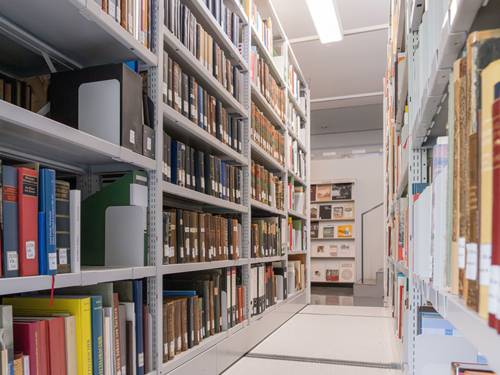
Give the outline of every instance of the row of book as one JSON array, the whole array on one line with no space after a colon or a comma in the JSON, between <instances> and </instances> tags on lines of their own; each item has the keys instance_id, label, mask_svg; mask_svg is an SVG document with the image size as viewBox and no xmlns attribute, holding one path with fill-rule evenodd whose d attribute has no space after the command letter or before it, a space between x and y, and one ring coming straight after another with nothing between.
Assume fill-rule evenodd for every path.
<instances>
[{"instance_id":1,"label":"row of book","mask_svg":"<svg viewBox=\"0 0 500 375\"><path fill-rule=\"evenodd\" d=\"M340 200L353 200L353 183L334 183L332 184L312 184L310 190L311 198L310 196L311 202L324 202Z\"/></svg>"},{"instance_id":2,"label":"row of book","mask_svg":"<svg viewBox=\"0 0 500 375\"><path fill-rule=\"evenodd\" d=\"M288 218L289 238L290 253L297 252L304 252L307 248L307 227L305 222L301 219L297 219L290 217Z\"/></svg>"},{"instance_id":3,"label":"row of book","mask_svg":"<svg viewBox=\"0 0 500 375\"><path fill-rule=\"evenodd\" d=\"M152 15L151 0L96 0L104 12L117 22L137 40L147 48L151 48L151 42L152 34L151 27Z\"/></svg>"},{"instance_id":4,"label":"row of book","mask_svg":"<svg viewBox=\"0 0 500 375\"><path fill-rule=\"evenodd\" d=\"M300 148L296 140L292 140L290 144L289 155L289 167L292 172L304 180L306 179L306 155L305 151Z\"/></svg>"},{"instance_id":5,"label":"row of book","mask_svg":"<svg viewBox=\"0 0 500 375\"><path fill-rule=\"evenodd\" d=\"M225 200L240 204L241 202L242 174L241 168L232 165L218 157L196 149L165 135L166 143L166 155L170 154L170 159L167 158L164 167L165 171L164 175L166 180L174 184ZM170 138L170 151L168 148Z\"/></svg>"},{"instance_id":6,"label":"row of book","mask_svg":"<svg viewBox=\"0 0 500 375\"><path fill-rule=\"evenodd\" d=\"M239 48L242 41L242 22L238 15L226 6L223 0L205 0L205 5L212 14L234 45Z\"/></svg>"},{"instance_id":7,"label":"row of book","mask_svg":"<svg viewBox=\"0 0 500 375\"><path fill-rule=\"evenodd\" d=\"M291 296L300 291L305 289L307 281L306 278L304 258L302 256L300 260L292 259L288 259L287 278L287 288L288 296Z\"/></svg>"},{"instance_id":8,"label":"row of book","mask_svg":"<svg viewBox=\"0 0 500 375\"><path fill-rule=\"evenodd\" d=\"M305 190L306 190L304 186L299 186L295 185L291 182L288 182L288 192L289 202L288 207L297 212L304 214L305 212L305 200L306 194Z\"/></svg>"},{"instance_id":9,"label":"row of book","mask_svg":"<svg viewBox=\"0 0 500 375\"><path fill-rule=\"evenodd\" d=\"M16 79L0 74L0 99L23 108L37 113L47 102L48 83L49 79L48 76L32 77L20 80L21 79Z\"/></svg>"},{"instance_id":10,"label":"row of book","mask_svg":"<svg viewBox=\"0 0 500 375\"><path fill-rule=\"evenodd\" d=\"M251 2L251 9L250 6L250 0L244 0L244 8L246 13L248 17L252 19L252 26L260 40L265 47L271 56L273 53L273 29L272 20L270 17L266 18L262 17L258 10L256 2Z\"/></svg>"},{"instance_id":11,"label":"row of book","mask_svg":"<svg viewBox=\"0 0 500 375\"><path fill-rule=\"evenodd\" d=\"M7 277L47 275L72 272L72 267L78 270L80 219L78 215L80 207L80 190L71 190L69 182L56 179L56 175L54 169L40 168L36 165L29 165L19 166L2 164L0 159L0 276Z\"/></svg>"},{"instance_id":12,"label":"row of book","mask_svg":"<svg viewBox=\"0 0 500 375\"><path fill-rule=\"evenodd\" d=\"M163 102L165 103L209 133L238 152L242 152L242 121L230 115L220 100L208 93L197 81L194 77L182 72L180 65L174 61L164 51L164 62ZM230 82L230 88L232 92L239 92L238 85L235 86ZM238 82L235 77L234 83Z\"/></svg>"},{"instance_id":13,"label":"row of book","mask_svg":"<svg viewBox=\"0 0 500 375\"><path fill-rule=\"evenodd\" d=\"M290 64L288 70L288 81L289 89L292 95L297 101L300 101L304 98L301 96L304 87L296 71L293 66L293 65Z\"/></svg>"},{"instance_id":14,"label":"row of book","mask_svg":"<svg viewBox=\"0 0 500 375\"><path fill-rule=\"evenodd\" d=\"M281 121L285 122L286 118L285 107L285 90L281 87L276 78L272 75L270 67L264 58L260 55L256 46L252 46L250 54L250 71L251 81L270 104Z\"/></svg>"},{"instance_id":15,"label":"row of book","mask_svg":"<svg viewBox=\"0 0 500 375\"><path fill-rule=\"evenodd\" d=\"M283 182L279 176L271 172L261 165L257 164L252 159L251 172L252 177L251 182L251 198L270 206L280 210L284 210L284 189Z\"/></svg>"},{"instance_id":16,"label":"row of book","mask_svg":"<svg viewBox=\"0 0 500 375\"><path fill-rule=\"evenodd\" d=\"M311 220L354 220L354 202L338 202L340 203L326 204L316 204L312 205L310 213Z\"/></svg>"},{"instance_id":17,"label":"row of book","mask_svg":"<svg viewBox=\"0 0 500 375\"><path fill-rule=\"evenodd\" d=\"M354 235L353 232L353 224L340 224L324 222L312 222L311 225L311 239L352 239Z\"/></svg>"},{"instance_id":18,"label":"row of book","mask_svg":"<svg viewBox=\"0 0 500 375\"><path fill-rule=\"evenodd\" d=\"M264 113L259 110L256 105L252 101L251 116L251 139L264 149L266 152L282 165L284 165L285 141L284 135L277 129L273 125L264 114Z\"/></svg>"},{"instance_id":19,"label":"row of book","mask_svg":"<svg viewBox=\"0 0 500 375\"><path fill-rule=\"evenodd\" d=\"M242 250L242 227L237 218L210 214L172 208L163 212L163 264L203 262L226 260L238 260Z\"/></svg>"},{"instance_id":20,"label":"row of book","mask_svg":"<svg viewBox=\"0 0 500 375\"><path fill-rule=\"evenodd\" d=\"M312 257L330 257L351 258L355 258L355 243L352 241L337 241L327 240L325 241L315 241L312 243L311 254Z\"/></svg>"},{"instance_id":21,"label":"row of book","mask_svg":"<svg viewBox=\"0 0 500 375\"><path fill-rule=\"evenodd\" d=\"M220 83L230 92L234 94L232 90L233 84L233 75L237 76L239 72L224 51L213 38L203 27L198 21L187 5L183 4L180 0L168 0L165 5L165 18L166 26ZM240 21L234 13L231 13L230 28L235 31L235 35L239 38Z\"/></svg>"},{"instance_id":22,"label":"row of book","mask_svg":"<svg viewBox=\"0 0 500 375\"><path fill-rule=\"evenodd\" d=\"M164 283L163 302L163 361L166 362L175 358L175 356L189 349L198 345L205 339L222 332L246 320L246 304L247 288L243 285L241 271L235 267L207 271L176 275L165 279Z\"/></svg>"},{"instance_id":23,"label":"row of book","mask_svg":"<svg viewBox=\"0 0 500 375\"><path fill-rule=\"evenodd\" d=\"M306 130L303 124L302 119L295 108L291 103L289 99L288 101L286 118L288 127L292 134L302 142L302 144L305 144L306 136Z\"/></svg>"},{"instance_id":24,"label":"row of book","mask_svg":"<svg viewBox=\"0 0 500 375\"><path fill-rule=\"evenodd\" d=\"M252 258L277 256L284 255L286 243L284 243L285 239L282 232L284 225L283 221L277 217L270 217L266 218L252 218L251 231L251 256Z\"/></svg>"},{"instance_id":25,"label":"row of book","mask_svg":"<svg viewBox=\"0 0 500 375\"><path fill-rule=\"evenodd\" d=\"M124 374L132 374L141 375L153 370L153 334L152 315L148 305L143 302L143 280L134 280L99 284L94 286L62 289L58 289L53 299L50 295L34 295L15 297L5 297L0 308L1 315L0 324L2 331L2 374L32 374L47 375L52 374L69 375L95 374L99 375Z\"/></svg>"},{"instance_id":26,"label":"row of book","mask_svg":"<svg viewBox=\"0 0 500 375\"><path fill-rule=\"evenodd\" d=\"M288 292L288 275L285 267L282 262L272 262L274 263L258 264L252 265L250 269L250 308L251 316L255 316L263 313L266 309L287 298Z\"/></svg>"}]
</instances>

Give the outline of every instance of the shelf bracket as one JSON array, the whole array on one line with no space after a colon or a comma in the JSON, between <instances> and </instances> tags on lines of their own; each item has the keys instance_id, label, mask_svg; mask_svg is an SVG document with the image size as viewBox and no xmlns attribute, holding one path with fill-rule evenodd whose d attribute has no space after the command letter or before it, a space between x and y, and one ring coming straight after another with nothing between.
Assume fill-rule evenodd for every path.
<instances>
[{"instance_id":1,"label":"shelf bracket","mask_svg":"<svg viewBox=\"0 0 500 375\"><path fill-rule=\"evenodd\" d=\"M41 54L45 61L48 67L50 72L52 73L56 73L57 71L53 63L51 58L45 51L41 51Z\"/></svg>"}]
</instances>

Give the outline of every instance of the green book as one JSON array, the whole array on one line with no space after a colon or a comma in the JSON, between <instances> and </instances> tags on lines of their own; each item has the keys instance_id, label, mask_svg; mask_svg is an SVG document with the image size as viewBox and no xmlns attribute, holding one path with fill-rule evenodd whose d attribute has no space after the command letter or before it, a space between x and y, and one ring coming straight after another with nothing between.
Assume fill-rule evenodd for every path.
<instances>
[{"instance_id":1,"label":"green book","mask_svg":"<svg viewBox=\"0 0 500 375\"><path fill-rule=\"evenodd\" d=\"M148 207L148 192L147 188L148 180L146 172L140 171L127 172L127 173L121 177L110 183L103 186L101 190L90 196L82 202L81 211L82 232L81 251L81 259L82 265L91 266L105 266L105 215L107 207L120 206L130 206L128 205ZM146 229L144 236L144 242L145 264L147 264L148 234Z\"/></svg>"}]
</instances>

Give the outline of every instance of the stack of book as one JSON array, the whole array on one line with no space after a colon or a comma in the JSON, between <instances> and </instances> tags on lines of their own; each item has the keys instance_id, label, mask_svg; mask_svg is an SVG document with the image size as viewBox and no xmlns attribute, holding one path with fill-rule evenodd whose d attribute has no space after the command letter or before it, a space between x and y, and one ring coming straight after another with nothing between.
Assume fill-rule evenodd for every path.
<instances>
[{"instance_id":1,"label":"stack of book","mask_svg":"<svg viewBox=\"0 0 500 375\"><path fill-rule=\"evenodd\" d=\"M171 139L170 144L170 158L168 158L168 144L167 147L167 156L164 162L164 177L168 182L209 195L232 202L240 204L241 200L242 173L241 168L231 165L227 162L217 157L195 149L181 142Z\"/></svg>"},{"instance_id":2,"label":"stack of book","mask_svg":"<svg viewBox=\"0 0 500 375\"><path fill-rule=\"evenodd\" d=\"M252 82L273 108L278 116L283 122L286 120L285 105L285 90L281 87L277 79L272 74L269 66L265 59L260 56L256 46L252 46L250 61L250 74Z\"/></svg>"},{"instance_id":3,"label":"stack of book","mask_svg":"<svg viewBox=\"0 0 500 375\"><path fill-rule=\"evenodd\" d=\"M41 168L36 164L19 166L2 164L0 159L0 257L1 261L0 276L7 277L45 275L52 275L59 273L78 272L80 268L80 245L78 240L80 232L80 190L71 190L69 182L56 179L56 173L53 169Z\"/></svg>"},{"instance_id":4,"label":"stack of book","mask_svg":"<svg viewBox=\"0 0 500 375\"><path fill-rule=\"evenodd\" d=\"M2 373L13 374L105 374L128 373L143 374L153 370L153 334L152 315L143 298L143 280L134 280L100 284L93 286L58 290L53 299L48 295L38 295L15 297L5 297L0 307L2 332L7 339L3 341L2 350Z\"/></svg>"},{"instance_id":5,"label":"stack of book","mask_svg":"<svg viewBox=\"0 0 500 375\"><path fill-rule=\"evenodd\" d=\"M285 240L282 236L282 229L280 226L280 219L276 217L271 217L267 218L252 218L251 231L251 258L266 257L270 257L284 255L285 249L283 242Z\"/></svg>"},{"instance_id":6,"label":"stack of book","mask_svg":"<svg viewBox=\"0 0 500 375\"><path fill-rule=\"evenodd\" d=\"M292 172L304 180L306 177L306 155L304 151L299 147L297 141L293 140L290 144L289 163L289 167Z\"/></svg>"},{"instance_id":7,"label":"stack of book","mask_svg":"<svg viewBox=\"0 0 500 375\"><path fill-rule=\"evenodd\" d=\"M197 20L187 5L183 4L180 0L167 0L165 6L165 18L166 26L202 64L231 94L235 95L240 90L233 90L234 81L241 82L240 72L227 56L223 50ZM237 15L225 8L221 10L222 1L215 1L216 5L214 11L217 19L224 20L223 26L229 36L233 37L235 45L239 45L240 41L240 21Z\"/></svg>"},{"instance_id":8,"label":"stack of book","mask_svg":"<svg viewBox=\"0 0 500 375\"><path fill-rule=\"evenodd\" d=\"M267 118L256 106L252 101L251 136L252 140L260 146L277 161L282 165L284 165L285 141L283 134L275 128L271 122Z\"/></svg>"},{"instance_id":9,"label":"stack of book","mask_svg":"<svg viewBox=\"0 0 500 375\"><path fill-rule=\"evenodd\" d=\"M259 264L255 264L250 267L250 286L251 290L250 301L250 306L251 316L255 316L263 313L266 309L280 301L286 299L288 294L288 287L286 267L280 262L273 262L275 263Z\"/></svg>"},{"instance_id":10,"label":"stack of book","mask_svg":"<svg viewBox=\"0 0 500 375\"><path fill-rule=\"evenodd\" d=\"M241 280L241 271L234 267L203 272L173 275L164 281L163 301L163 361L166 362L175 358L175 356L199 344L205 339L222 332L246 320L246 305L245 298L247 291Z\"/></svg>"},{"instance_id":11,"label":"stack of book","mask_svg":"<svg viewBox=\"0 0 500 375\"><path fill-rule=\"evenodd\" d=\"M222 112L223 108L221 103L214 97L207 92L196 79L183 71L180 65L170 57L166 51L164 51L163 78L163 101L180 113L192 121L205 129L209 127L216 128L213 124L222 122L226 111ZM242 76L241 72L234 66L229 68L217 61L213 62L203 59L203 63L209 70L212 63L214 66L214 75L221 83L228 92L239 101L240 99Z\"/></svg>"},{"instance_id":12,"label":"stack of book","mask_svg":"<svg viewBox=\"0 0 500 375\"><path fill-rule=\"evenodd\" d=\"M289 216L288 220L289 236L290 252L301 252L306 250L307 246L306 225L302 219L295 219Z\"/></svg>"},{"instance_id":13,"label":"stack of book","mask_svg":"<svg viewBox=\"0 0 500 375\"><path fill-rule=\"evenodd\" d=\"M252 181L251 185L252 189L251 194L251 198L261 202L272 207L282 210L284 209L284 188L282 180L276 175L269 171L264 167L252 161L251 169L252 177Z\"/></svg>"},{"instance_id":14,"label":"stack of book","mask_svg":"<svg viewBox=\"0 0 500 375\"><path fill-rule=\"evenodd\" d=\"M153 13L150 0L98 0L97 3L101 5L103 11L110 16L126 30L137 40L147 48L151 48L152 31L151 26L152 22L151 18Z\"/></svg>"},{"instance_id":15,"label":"stack of book","mask_svg":"<svg viewBox=\"0 0 500 375\"><path fill-rule=\"evenodd\" d=\"M295 185L289 181L288 185L289 207L293 210L299 213L304 213L305 207L305 186L299 186Z\"/></svg>"},{"instance_id":16,"label":"stack of book","mask_svg":"<svg viewBox=\"0 0 500 375\"><path fill-rule=\"evenodd\" d=\"M227 260L235 260L239 259L242 249L242 227L237 218L229 216L229 217L178 209L169 209L163 213L164 236L163 243L164 250L163 253L163 264L188 263Z\"/></svg>"}]
</instances>

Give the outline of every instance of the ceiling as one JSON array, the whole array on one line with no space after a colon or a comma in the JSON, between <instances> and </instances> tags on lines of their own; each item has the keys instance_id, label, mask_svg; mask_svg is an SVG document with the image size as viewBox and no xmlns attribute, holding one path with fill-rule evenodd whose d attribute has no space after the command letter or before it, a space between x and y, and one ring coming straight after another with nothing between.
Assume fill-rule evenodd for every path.
<instances>
[{"instance_id":1,"label":"ceiling","mask_svg":"<svg viewBox=\"0 0 500 375\"><path fill-rule=\"evenodd\" d=\"M312 102L311 127L311 134L324 134L382 129L382 98L380 94L382 90L382 81L386 67L387 28L380 26L389 24L389 12L390 0L336 0L345 35L342 41L324 45L320 43L319 39L302 41L293 39L316 36L316 31L305 0L272 0L282 25L289 39L304 74L309 81ZM360 33L360 28L370 28L376 30ZM338 100L330 100L333 96ZM347 96L347 99L337 98Z\"/></svg>"}]
</instances>

